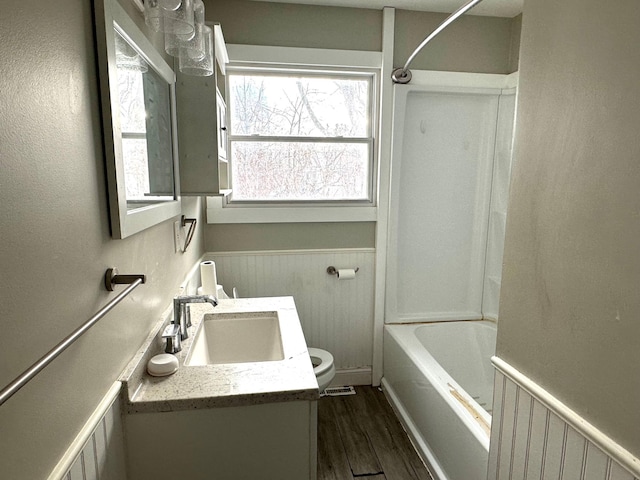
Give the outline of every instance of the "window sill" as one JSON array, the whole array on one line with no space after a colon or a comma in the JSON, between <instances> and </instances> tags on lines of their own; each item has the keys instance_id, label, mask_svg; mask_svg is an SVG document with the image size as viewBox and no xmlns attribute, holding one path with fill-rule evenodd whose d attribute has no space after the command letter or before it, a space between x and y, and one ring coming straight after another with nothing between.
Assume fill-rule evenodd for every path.
<instances>
[{"instance_id":1,"label":"window sill","mask_svg":"<svg viewBox=\"0 0 640 480\"><path fill-rule=\"evenodd\" d=\"M207 224L239 224L262 223L313 223L318 222L322 223L331 222L375 222L377 218L377 207L373 206L295 206L234 207L224 207L224 196L207 197Z\"/></svg>"}]
</instances>

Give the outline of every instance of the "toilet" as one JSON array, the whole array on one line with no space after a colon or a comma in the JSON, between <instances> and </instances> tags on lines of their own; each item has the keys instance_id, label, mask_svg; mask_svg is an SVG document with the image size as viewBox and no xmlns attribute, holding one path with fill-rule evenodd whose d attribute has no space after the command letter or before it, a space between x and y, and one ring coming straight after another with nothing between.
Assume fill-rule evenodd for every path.
<instances>
[{"instance_id":1,"label":"toilet","mask_svg":"<svg viewBox=\"0 0 640 480\"><path fill-rule=\"evenodd\" d=\"M335 368L333 356L330 352L316 348L308 348L309 355L313 366L315 375L319 386L319 391L323 392L329 385L335 376Z\"/></svg>"}]
</instances>

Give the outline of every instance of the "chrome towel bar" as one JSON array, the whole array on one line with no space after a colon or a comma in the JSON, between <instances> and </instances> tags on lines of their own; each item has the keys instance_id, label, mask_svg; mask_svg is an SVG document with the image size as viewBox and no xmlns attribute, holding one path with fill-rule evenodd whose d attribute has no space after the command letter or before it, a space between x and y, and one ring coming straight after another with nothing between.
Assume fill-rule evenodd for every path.
<instances>
[{"instance_id":1,"label":"chrome towel bar","mask_svg":"<svg viewBox=\"0 0 640 480\"><path fill-rule=\"evenodd\" d=\"M146 279L144 275L112 275L115 269L108 269L105 275L105 281L108 275L112 279L116 279L115 283L129 283L129 286L124 290L82 325L76 329L46 354L4 388L0 392L0 406L4 403L67 348L76 340L130 293L141 283L145 283Z\"/></svg>"}]
</instances>

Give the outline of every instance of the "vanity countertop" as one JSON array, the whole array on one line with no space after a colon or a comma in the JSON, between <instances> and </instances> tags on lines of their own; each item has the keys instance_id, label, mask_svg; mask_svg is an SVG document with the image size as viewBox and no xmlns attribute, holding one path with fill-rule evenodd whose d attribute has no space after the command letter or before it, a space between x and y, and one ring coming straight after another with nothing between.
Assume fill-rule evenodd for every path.
<instances>
[{"instance_id":1,"label":"vanity countertop","mask_svg":"<svg viewBox=\"0 0 640 480\"><path fill-rule=\"evenodd\" d=\"M191 304L191 315L193 326L189 329L190 337L182 341L182 350L176 354L180 365L177 373L164 377L153 377L146 372L146 365L149 359L159 353L163 353L163 344L159 334L166 322L161 322L153 330L141 348L120 377L124 390L124 405L127 413L148 413L232 406L240 406L300 400L317 400L319 396L318 387L293 298L289 297L266 297L262 298L220 299L216 308L209 304ZM199 325L207 314L231 316L264 311L278 312L285 357L281 360L251 363L236 363L196 366L185 366L184 363Z\"/></svg>"}]
</instances>

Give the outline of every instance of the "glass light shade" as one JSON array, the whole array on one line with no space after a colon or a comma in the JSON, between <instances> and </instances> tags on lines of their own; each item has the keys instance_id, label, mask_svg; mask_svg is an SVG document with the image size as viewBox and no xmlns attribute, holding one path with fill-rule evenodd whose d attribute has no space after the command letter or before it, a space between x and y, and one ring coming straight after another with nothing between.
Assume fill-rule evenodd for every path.
<instances>
[{"instance_id":1,"label":"glass light shade","mask_svg":"<svg viewBox=\"0 0 640 480\"><path fill-rule=\"evenodd\" d=\"M173 10L178 9L181 3L181 0L158 0L161 6L165 9L169 10Z\"/></svg>"},{"instance_id":2,"label":"glass light shade","mask_svg":"<svg viewBox=\"0 0 640 480\"><path fill-rule=\"evenodd\" d=\"M180 54L188 54L199 58L204 55L204 39L202 29L205 20L204 3L200 0L194 0L194 33L187 35L180 35L172 33L165 33L164 37L166 53L177 58ZM184 49L189 50L189 52L180 52Z\"/></svg>"},{"instance_id":3,"label":"glass light shade","mask_svg":"<svg viewBox=\"0 0 640 480\"><path fill-rule=\"evenodd\" d=\"M145 22L153 31L160 32L166 32L179 35L192 35L194 31L194 0L144 0L144 10Z\"/></svg>"},{"instance_id":4,"label":"glass light shade","mask_svg":"<svg viewBox=\"0 0 640 480\"><path fill-rule=\"evenodd\" d=\"M188 56L193 59L202 59L206 55L205 36L204 32L205 26L204 24L196 24L195 26L196 32L193 38L183 44L182 48L180 49L179 56Z\"/></svg>"},{"instance_id":5,"label":"glass light shade","mask_svg":"<svg viewBox=\"0 0 640 480\"><path fill-rule=\"evenodd\" d=\"M166 33L170 33L178 35L192 35L194 32L194 0L182 0L180 4L177 8L170 10L171 9L162 8L164 15L164 26L163 31Z\"/></svg>"},{"instance_id":6,"label":"glass light shade","mask_svg":"<svg viewBox=\"0 0 640 480\"><path fill-rule=\"evenodd\" d=\"M213 30L209 27L205 25L202 28L203 34L205 54L201 57L189 54L190 50L187 50L179 56L179 69L183 74L198 76L209 76L213 74L214 67L213 62Z\"/></svg>"},{"instance_id":7,"label":"glass light shade","mask_svg":"<svg viewBox=\"0 0 640 480\"><path fill-rule=\"evenodd\" d=\"M165 10L159 0L144 0L144 13L145 21L146 25L150 27L153 31L157 32L164 31L164 14Z\"/></svg>"},{"instance_id":8,"label":"glass light shade","mask_svg":"<svg viewBox=\"0 0 640 480\"><path fill-rule=\"evenodd\" d=\"M189 42L189 41L194 39L197 33L197 26L195 26L196 30L192 34L188 35L178 35L171 33L164 33L164 41L165 49L166 53L174 57L179 57L181 48Z\"/></svg>"}]
</instances>

